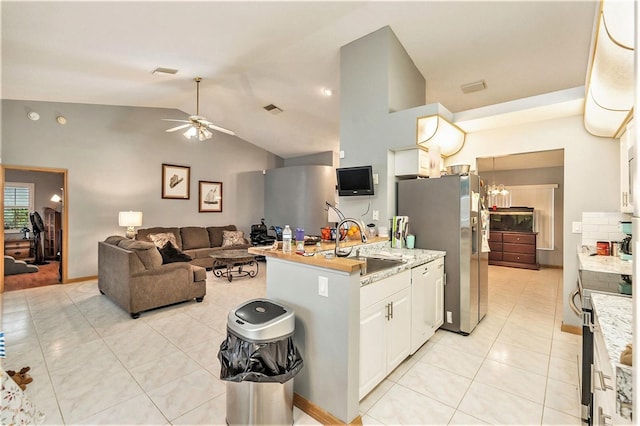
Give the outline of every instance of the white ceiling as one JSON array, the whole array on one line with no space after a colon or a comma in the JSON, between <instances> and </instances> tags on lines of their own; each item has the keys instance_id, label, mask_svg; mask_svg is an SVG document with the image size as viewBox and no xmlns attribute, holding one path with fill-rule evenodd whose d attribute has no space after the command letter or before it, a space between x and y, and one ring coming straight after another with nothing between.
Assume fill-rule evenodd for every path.
<instances>
[{"instance_id":1,"label":"white ceiling","mask_svg":"<svg viewBox=\"0 0 640 426\"><path fill-rule=\"evenodd\" d=\"M234 130L239 137L285 158L339 149L339 47L387 25L391 27L427 81L426 103L440 102L452 113L584 85L596 4L592 1L503 1L323 2L315 1L271 2L161 2L23 2L2 1L2 99L10 99L173 108L185 111L166 118L182 118L195 112L195 76L201 76L200 113L219 126ZM487 90L463 95L459 85L485 79ZM151 74L157 66L179 69L176 75ZM279 115L268 114L262 107L272 103L285 110ZM324 86L336 92L330 99L320 95Z\"/></svg>"}]
</instances>

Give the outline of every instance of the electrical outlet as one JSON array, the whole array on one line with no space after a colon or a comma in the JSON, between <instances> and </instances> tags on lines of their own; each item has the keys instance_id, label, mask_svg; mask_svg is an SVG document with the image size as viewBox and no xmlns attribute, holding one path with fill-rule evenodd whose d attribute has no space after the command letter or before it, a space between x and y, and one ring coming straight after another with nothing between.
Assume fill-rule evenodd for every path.
<instances>
[{"instance_id":1,"label":"electrical outlet","mask_svg":"<svg viewBox=\"0 0 640 426\"><path fill-rule=\"evenodd\" d=\"M453 323L452 314L452 312L451 311L447 311L446 314L447 323Z\"/></svg>"},{"instance_id":2,"label":"electrical outlet","mask_svg":"<svg viewBox=\"0 0 640 426\"><path fill-rule=\"evenodd\" d=\"M578 234L582 233L582 223L580 222L572 222L572 233L574 233Z\"/></svg>"},{"instance_id":3,"label":"electrical outlet","mask_svg":"<svg viewBox=\"0 0 640 426\"><path fill-rule=\"evenodd\" d=\"M372 215L372 220L379 220L379 211L377 210L373 210Z\"/></svg>"},{"instance_id":4,"label":"electrical outlet","mask_svg":"<svg viewBox=\"0 0 640 426\"><path fill-rule=\"evenodd\" d=\"M373 183L374 185L378 185L379 179L379 175L376 173L375 172L372 176Z\"/></svg>"},{"instance_id":5,"label":"electrical outlet","mask_svg":"<svg viewBox=\"0 0 640 426\"><path fill-rule=\"evenodd\" d=\"M319 276L318 279L318 294L321 296L328 297L328 279L327 277Z\"/></svg>"}]
</instances>

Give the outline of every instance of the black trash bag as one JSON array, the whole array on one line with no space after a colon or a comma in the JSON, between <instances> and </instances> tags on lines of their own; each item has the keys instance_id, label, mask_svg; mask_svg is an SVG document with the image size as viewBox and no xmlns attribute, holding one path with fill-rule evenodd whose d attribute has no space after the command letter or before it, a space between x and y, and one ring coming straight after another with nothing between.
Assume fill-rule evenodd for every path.
<instances>
[{"instance_id":1,"label":"black trash bag","mask_svg":"<svg viewBox=\"0 0 640 426\"><path fill-rule=\"evenodd\" d=\"M296 375L303 368L303 360L298 350L294 344L292 335L274 342L262 343L249 342L238 337L231 333L227 333L227 338L221 343L218 356L221 366L220 380L236 382L248 381L257 382L274 382L285 383Z\"/></svg>"}]
</instances>

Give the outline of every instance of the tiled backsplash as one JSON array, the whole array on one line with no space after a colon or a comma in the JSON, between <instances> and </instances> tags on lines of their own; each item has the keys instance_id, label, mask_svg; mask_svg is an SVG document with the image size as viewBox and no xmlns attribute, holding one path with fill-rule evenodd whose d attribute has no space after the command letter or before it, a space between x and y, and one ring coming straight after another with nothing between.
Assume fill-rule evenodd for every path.
<instances>
[{"instance_id":1,"label":"tiled backsplash","mask_svg":"<svg viewBox=\"0 0 640 426\"><path fill-rule=\"evenodd\" d=\"M619 212L582 212L582 245L586 245L595 246L598 241L621 241L627 236L620 231L620 221L631 221L631 215Z\"/></svg>"}]
</instances>

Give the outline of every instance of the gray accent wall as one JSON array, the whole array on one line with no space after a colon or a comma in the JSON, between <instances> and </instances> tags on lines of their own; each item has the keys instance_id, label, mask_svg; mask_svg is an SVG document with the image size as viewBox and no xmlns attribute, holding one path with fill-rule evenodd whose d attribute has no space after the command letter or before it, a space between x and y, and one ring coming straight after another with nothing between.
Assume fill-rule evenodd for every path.
<instances>
[{"instance_id":1,"label":"gray accent wall","mask_svg":"<svg viewBox=\"0 0 640 426\"><path fill-rule=\"evenodd\" d=\"M296 166L273 169L266 172L265 181L265 221L268 226L278 225L283 227L289 224L293 232L298 227L304 228L306 235L320 235L320 229L328 225L328 217L324 202L333 204L336 184L335 170L332 166Z\"/></svg>"},{"instance_id":2,"label":"gray accent wall","mask_svg":"<svg viewBox=\"0 0 640 426\"><path fill-rule=\"evenodd\" d=\"M97 242L113 234L124 235L125 230L118 226L118 212L124 210L143 211L143 227L235 224L248 235L251 224L258 223L264 214L264 170L282 166L281 158L237 137L216 132L213 139L200 142L185 139L180 132L165 133L172 124L161 119L187 117L186 113L171 109L7 100L2 100L2 160L4 165L56 168L68 170L68 249L68 279L97 275ZM161 199L161 175L163 163L190 166L190 200ZM219 213L198 213L198 180L223 182L223 211ZM28 111L37 111L40 115L38 122L27 119ZM55 121L58 114L67 117L67 125L60 125Z\"/></svg>"}]
</instances>

